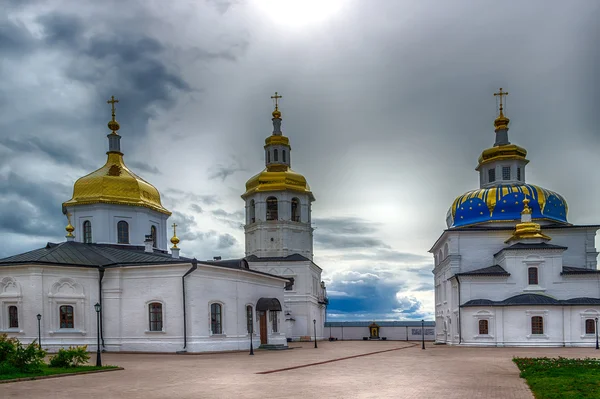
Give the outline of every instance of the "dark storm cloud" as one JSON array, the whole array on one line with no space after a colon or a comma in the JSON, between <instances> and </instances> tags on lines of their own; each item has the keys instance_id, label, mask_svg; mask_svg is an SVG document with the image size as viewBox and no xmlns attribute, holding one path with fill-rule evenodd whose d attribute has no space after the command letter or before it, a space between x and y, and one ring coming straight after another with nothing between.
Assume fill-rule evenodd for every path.
<instances>
[{"instance_id":1,"label":"dark storm cloud","mask_svg":"<svg viewBox=\"0 0 600 399\"><path fill-rule=\"evenodd\" d=\"M244 223L243 225L244 219L244 211L243 210L232 212L228 212L222 209L217 209L211 211L212 216L218 221L227 225L237 230L243 229Z\"/></svg>"},{"instance_id":2,"label":"dark storm cloud","mask_svg":"<svg viewBox=\"0 0 600 399\"><path fill-rule=\"evenodd\" d=\"M391 248L380 239L368 235L377 232L377 224L364 219L348 217L349 218L317 218L313 220L315 226L314 239L316 246L325 249L373 248Z\"/></svg>"},{"instance_id":3,"label":"dark storm cloud","mask_svg":"<svg viewBox=\"0 0 600 399\"><path fill-rule=\"evenodd\" d=\"M238 243L236 238L231 235L231 234L226 233L224 234L220 234L218 237L218 243L217 248L220 249L225 249L230 248L234 246Z\"/></svg>"},{"instance_id":4,"label":"dark storm cloud","mask_svg":"<svg viewBox=\"0 0 600 399\"><path fill-rule=\"evenodd\" d=\"M196 204L191 204L190 207L193 211L200 214L203 213L203 208Z\"/></svg>"},{"instance_id":5,"label":"dark storm cloud","mask_svg":"<svg viewBox=\"0 0 600 399\"><path fill-rule=\"evenodd\" d=\"M0 145L4 146L20 156L24 153L43 154L59 164L65 164L75 166L84 169L92 169L94 166L90 161L78 155L76 150L73 148L71 143L62 143L55 137L50 138L46 137L30 136L7 136L5 137L0 137Z\"/></svg>"},{"instance_id":6,"label":"dark storm cloud","mask_svg":"<svg viewBox=\"0 0 600 399\"><path fill-rule=\"evenodd\" d=\"M3 195L0 199L0 230L9 233L27 234L33 236L61 237L67 222L61 211L61 203L69 198L70 188L64 185L52 182L38 182L34 183L11 171L6 177L0 178L0 191Z\"/></svg>"},{"instance_id":7,"label":"dark storm cloud","mask_svg":"<svg viewBox=\"0 0 600 399\"><path fill-rule=\"evenodd\" d=\"M226 179L228 177L239 171L245 171L245 169L235 164L231 164L233 165L225 166L221 165L217 165L209 169L208 174L208 178L212 180L213 179L220 179L223 183Z\"/></svg>"},{"instance_id":8,"label":"dark storm cloud","mask_svg":"<svg viewBox=\"0 0 600 399\"><path fill-rule=\"evenodd\" d=\"M165 193L164 196L175 202L183 200L199 203L210 206L218 204L222 201L215 195L209 194L202 195L198 194L188 191L177 189L170 188L163 191Z\"/></svg>"},{"instance_id":9,"label":"dark storm cloud","mask_svg":"<svg viewBox=\"0 0 600 399\"><path fill-rule=\"evenodd\" d=\"M351 320L396 319L402 318L407 319L418 319L424 317L423 306L421 301L414 297L396 295L400 291L409 290L411 282L399 280L397 276L389 270L357 268L353 270L348 270L331 274L327 280L327 289L330 300L328 308L328 314L334 314L337 319L343 318Z\"/></svg>"}]
</instances>

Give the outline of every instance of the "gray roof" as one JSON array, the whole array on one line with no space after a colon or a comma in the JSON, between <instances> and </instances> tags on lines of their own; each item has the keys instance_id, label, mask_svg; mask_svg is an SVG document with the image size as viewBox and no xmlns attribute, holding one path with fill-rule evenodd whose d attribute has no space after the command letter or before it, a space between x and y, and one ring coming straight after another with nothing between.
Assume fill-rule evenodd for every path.
<instances>
[{"instance_id":1,"label":"gray roof","mask_svg":"<svg viewBox=\"0 0 600 399\"><path fill-rule=\"evenodd\" d=\"M595 274L600 273L600 270L596 269L592 269L584 268L577 267L563 266L563 270L561 274L573 275L582 274Z\"/></svg>"},{"instance_id":2,"label":"gray roof","mask_svg":"<svg viewBox=\"0 0 600 399\"><path fill-rule=\"evenodd\" d=\"M509 273L499 265L494 265L488 267L474 270L460 273L457 273L457 275L462 276L510 276L510 273Z\"/></svg>"},{"instance_id":3,"label":"gray roof","mask_svg":"<svg viewBox=\"0 0 600 399\"><path fill-rule=\"evenodd\" d=\"M522 243L518 242L508 247L502 249L493 255L495 256L499 254L503 251L512 250L540 250L555 249L566 250L569 248L562 246L545 243Z\"/></svg>"},{"instance_id":4,"label":"gray roof","mask_svg":"<svg viewBox=\"0 0 600 399\"><path fill-rule=\"evenodd\" d=\"M343 321L341 322L326 322L324 327L367 327L371 324L374 323L381 327L421 327L421 321ZM425 321L424 324L425 327L435 327L435 321Z\"/></svg>"},{"instance_id":5,"label":"gray roof","mask_svg":"<svg viewBox=\"0 0 600 399\"><path fill-rule=\"evenodd\" d=\"M471 300L460 306L463 307L492 306L513 306L534 305L551 306L596 305L600 305L600 298L586 298L588 297L575 298L564 300L559 300L546 295L534 294L520 294L501 301L495 301L487 299L477 299Z\"/></svg>"},{"instance_id":6,"label":"gray roof","mask_svg":"<svg viewBox=\"0 0 600 399\"><path fill-rule=\"evenodd\" d=\"M0 260L0 267L31 264L57 266L103 268L143 265L172 264L187 264L192 263L194 259L182 257L174 258L168 253L156 250L152 253L143 250L136 246L120 246L108 244L88 244L70 241L57 244L49 242L45 247L9 257ZM200 264L205 264L232 269L245 270L257 274L274 277L286 280L286 278L250 269L244 259L198 262Z\"/></svg>"}]
</instances>

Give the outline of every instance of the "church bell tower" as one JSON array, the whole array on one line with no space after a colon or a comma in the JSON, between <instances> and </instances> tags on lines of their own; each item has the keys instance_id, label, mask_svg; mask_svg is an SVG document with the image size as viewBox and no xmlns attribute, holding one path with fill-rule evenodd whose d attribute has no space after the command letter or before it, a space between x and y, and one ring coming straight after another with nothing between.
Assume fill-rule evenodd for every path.
<instances>
[{"instance_id":1,"label":"church bell tower","mask_svg":"<svg viewBox=\"0 0 600 399\"><path fill-rule=\"evenodd\" d=\"M294 254L298 254L312 261L313 256L313 229L311 225L311 204L315 199L304 176L291 169L291 148L289 138L283 135L281 129L281 113L278 107L281 96L276 92L271 98L275 100L275 109L272 114L273 132L265 141L265 169L247 181L246 192L241 196L245 201L246 217L245 226L246 248L246 256L255 256L259 258L278 257L287 257Z\"/></svg>"}]
</instances>

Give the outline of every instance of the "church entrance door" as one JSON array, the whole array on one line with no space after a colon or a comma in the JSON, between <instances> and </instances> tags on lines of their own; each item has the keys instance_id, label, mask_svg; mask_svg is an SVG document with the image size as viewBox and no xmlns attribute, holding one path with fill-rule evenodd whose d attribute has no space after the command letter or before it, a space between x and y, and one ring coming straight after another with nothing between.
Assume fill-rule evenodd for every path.
<instances>
[{"instance_id":1,"label":"church entrance door","mask_svg":"<svg viewBox=\"0 0 600 399\"><path fill-rule=\"evenodd\" d=\"M266 311L260 311L260 320L260 335L261 345L263 344L267 345L268 341L267 322Z\"/></svg>"}]
</instances>

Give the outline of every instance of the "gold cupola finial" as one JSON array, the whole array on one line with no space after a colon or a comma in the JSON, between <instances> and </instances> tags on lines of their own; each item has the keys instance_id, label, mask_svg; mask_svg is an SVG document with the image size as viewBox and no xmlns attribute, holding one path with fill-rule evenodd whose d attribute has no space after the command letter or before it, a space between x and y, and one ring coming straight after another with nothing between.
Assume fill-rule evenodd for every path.
<instances>
[{"instance_id":1,"label":"gold cupola finial","mask_svg":"<svg viewBox=\"0 0 600 399\"><path fill-rule=\"evenodd\" d=\"M177 226L174 222L172 226L173 228L173 236L170 241L173 245L172 249L178 249L177 245L180 241L180 240L176 235L176 228Z\"/></svg>"},{"instance_id":2,"label":"gold cupola finial","mask_svg":"<svg viewBox=\"0 0 600 399\"><path fill-rule=\"evenodd\" d=\"M109 104L111 104L112 116L112 120L108 122L108 127L112 132L112 134L117 134L116 132L119 130L120 126L118 122L116 121L115 116L115 109L116 111L115 104L119 102L120 101L113 96L111 96L111 100L106 101Z\"/></svg>"},{"instance_id":3,"label":"gold cupola finial","mask_svg":"<svg viewBox=\"0 0 600 399\"><path fill-rule=\"evenodd\" d=\"M272 97L270 98L275 100L275 108L272 114L273 118L280 119L281 117L281 113L278 108L278 100L283 97L280 95L278 95L278 91L277 93L276 91L274 96L270 96Z\"/></svg>"},{"instance_id":4,"label":"gold cupola finial","mask_svg":"<svg viewBox=\"0 0 600 399\"><path fill-rule=\"evenodd\" d=\"M521 214L521 223L516 224L514 233L509 239L505 241L507 243L511 241L518 241L526 239L535 239L545 241L551 240L552 238L542 233L540 224L532 221L532 209L528 205L530 201L527 197L523 200L524 208Z\"/></svg>"},{"instance_id":5,"label":"gold cupola finial","mask_svg":"<svg viewBox=\"0 0 600 399\"><path fill-rule=\"evenodd\" d=\"M510 121L507 117L504 116L503 111L503 96L509 95L507 94L509 93L502 90L504 89L500 88L498 93L494 93L494 96L498 96L500 100L499 101L499 116L494 120L495 131L503 129L506 130L508 129L508 125Z\"/></svg>"},{"instance_id":6,"label":"gold cupola finial","mask_svg":"<svg viewBox=\"0 0 600 399\"><path fill-rule=\"evenodd\" d=\"M71 223L70 218L71 214L67 212L66 214L68 221L68 223L65 229L67 232L66 238L71 238L75 236L72 234L75 229L73 225Z\"/></svg>"}]
</instances>

